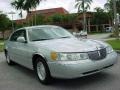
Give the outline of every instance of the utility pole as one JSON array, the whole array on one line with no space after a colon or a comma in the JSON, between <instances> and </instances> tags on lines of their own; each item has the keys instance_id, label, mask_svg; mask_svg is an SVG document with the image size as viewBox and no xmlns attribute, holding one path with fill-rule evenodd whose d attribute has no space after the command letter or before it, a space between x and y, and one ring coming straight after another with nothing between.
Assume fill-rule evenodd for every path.
<instances>
[{"instance_id":1,"label":"utility pole","mask_svg":"<svg viewBox=\"0 0 120 90\"><path fill-rule=\"evenodd\" d=\"M116 0L113 0L113 5L114 17L114 31L117 39L119 39L119 26L118 28L119 23L117 17L117 10L116 6L117 8L116 4Z\"/></svg>"},{"instance_id":2,"label":"utility pole","mask_svg":"<svg viewBox=\"0 0 120 90\"><path fill-rule=\"evenodd\" d=\"M13 15L16 13L12 11L7 14L11 14L12 20L12 29L14 32L14 27L13 16Z\"/></svg>"}]
</instances>

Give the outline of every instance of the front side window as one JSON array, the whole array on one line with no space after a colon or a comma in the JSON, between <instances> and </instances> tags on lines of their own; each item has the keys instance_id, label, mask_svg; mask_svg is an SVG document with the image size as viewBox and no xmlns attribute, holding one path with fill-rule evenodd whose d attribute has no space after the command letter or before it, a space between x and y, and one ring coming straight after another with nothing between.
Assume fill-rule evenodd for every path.
<instances>
[{"instance_id":1,"label":"front side window","mask_svg":"<svg viewBox=\"0 0 120 90\"><path fill-rule=\"evenodd\" d=\"M53 39L66 38L70 38L74 36L71 34L66 30L60 27L42 27L40 28L34 28L30 30L28 30L29 38L30 41L35 41L46 40Z\"/></svg>"},{"instance_id":2,"label":"front side window","mask_svg":"<svg viewBox=\"0 0 120 90\"><path fill-rule=\"evenodd\" d=\"M10 41L15 41L16 42L18 37L24 37L26 41L26 31L24 30L18 30L20 31L15 31L17 32L13 33L10 39Z\"/></svg>"}]
</instances>

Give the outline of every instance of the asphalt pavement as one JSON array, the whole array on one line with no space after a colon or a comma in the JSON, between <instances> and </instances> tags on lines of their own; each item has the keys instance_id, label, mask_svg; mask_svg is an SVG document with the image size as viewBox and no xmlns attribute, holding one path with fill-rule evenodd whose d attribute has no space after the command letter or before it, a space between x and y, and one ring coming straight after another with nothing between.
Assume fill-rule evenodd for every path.
<instances>
[{"instance_id":1,"label":"asphalt pavement","mask_svg":"<svg viewBox=\"0 0 120 90\"><path fill-rule=\"evenodd\" d=\"M85 77L81 77L81 78L65 80L66 79L54 79L52 84L46 86L41 84L36 77L34 73L34 72L19 65L9 66L7 64L5 60L4 54L2 53L0 53L0 90L120 90L120 55L118 55L118 63L111 68L104 71L100 73L93 75Z\"/></svg>"},{"instance_id":2,"label":"asphalt pavement","mask_svg":"<svg viewBox=\"0 0 120 90\"><path fill-rule=\"evenodd\" d=\"M104 41L108 39L113 39L115 38L110 38L108 37L112 34L110 33L105 33L101 34L97 34L89 35L88 36L89 39L94 39Z\"/></svg>"}]
</instances>

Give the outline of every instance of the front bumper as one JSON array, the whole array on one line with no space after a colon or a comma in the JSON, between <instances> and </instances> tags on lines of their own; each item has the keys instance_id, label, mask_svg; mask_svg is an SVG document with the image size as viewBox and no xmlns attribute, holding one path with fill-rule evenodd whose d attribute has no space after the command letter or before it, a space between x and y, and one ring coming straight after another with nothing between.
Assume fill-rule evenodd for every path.
<instances>
[{"instance_id":1,"label":"front bumper","mask_svg":"<svg viewBox=\"0 0 120 90\"><path fill-rule=\"evenodd\" d=\"M117 53L115 52L111 52L113 53L108 54L105 59L100 60L96 61L91 60L89 59L85 60L73 61L60 61L48 62L48 65L50 70L51 76L61 78L76 78L80 77L85 76L99 72L104 69L109 67L113 65L117 62Z\"/></svg>"}]
</instances>

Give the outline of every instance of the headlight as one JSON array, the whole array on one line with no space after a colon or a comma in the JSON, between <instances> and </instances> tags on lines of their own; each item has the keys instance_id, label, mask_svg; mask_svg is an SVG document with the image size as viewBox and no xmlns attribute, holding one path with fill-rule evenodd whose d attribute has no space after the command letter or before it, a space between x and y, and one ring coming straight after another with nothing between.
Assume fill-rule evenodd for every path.
<instances>
[{"instance_id":1,"label":"headlight","mask_svg":"<svg viewBox=\"0 0 120 90\"><path fill-rule=\"evenodd\" d=\"M109 45L106 49L106 50L108 54L114 51L112 47L110 46Z\"/></svg>"},{"instance_id":2,"label":"headlight","mask_svg":"<svg viewBox=\"0 0 120 90\"><path fill-rule=\"evenodd\" d=\"M86 53L63 53L51 52L51 59L54 60L59 60L63 61L67 60L70 61L83 60L88 59L88 54Z\"/></svg>"},{"instance_id":3,"label":"headlight","mask_svg":"<svg viewBox=\"0 0 120 90\"><path fill-rule=\"evenodd\" d=\"M86 53L59 53L59 60L63 60L62 61L66 60L70 61L83 60L88 59L88 54Z\"/></svg>"}]
</instances>

